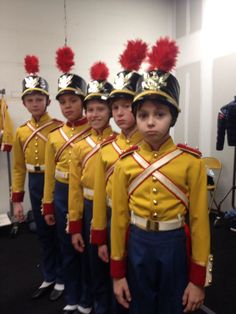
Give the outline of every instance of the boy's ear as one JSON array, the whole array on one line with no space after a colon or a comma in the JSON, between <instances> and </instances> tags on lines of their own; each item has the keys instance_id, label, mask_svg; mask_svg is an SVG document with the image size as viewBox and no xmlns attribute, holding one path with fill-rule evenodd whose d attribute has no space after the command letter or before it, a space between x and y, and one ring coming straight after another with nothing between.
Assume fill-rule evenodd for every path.
<instances>
[{"instance_id":1,"label":"boy's ear","mask_svg":"<svg viewBox=\"0 0 236 314\"><path fill-rule=\"evenodd\" d=\"M49 106L51 102L51 98L50 100L48 97L46 105Z\"/></svg>"}]
</instances>

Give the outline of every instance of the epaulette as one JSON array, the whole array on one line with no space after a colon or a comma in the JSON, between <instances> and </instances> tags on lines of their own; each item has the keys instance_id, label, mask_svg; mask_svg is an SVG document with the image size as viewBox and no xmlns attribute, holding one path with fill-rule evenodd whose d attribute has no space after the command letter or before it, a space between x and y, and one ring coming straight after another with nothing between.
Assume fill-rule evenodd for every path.
<instances>
[{"instance_id":1,"label":"epaulette","mask_svg":"<svg viewBox=\"0 0 236 314\"><path fill-rule=\"evenodd\" d=\"M64 125L64 122L60 120L53 118L52 121L56 122L61 125Z\"/></svg>"},{"instance_id":2,"label":"epaulette","mask_svg":"<svg viewBox=\"0 0 236 314\"><path fill-rule=\"evenodd\" d=\"M26 126L29 121L26 121L26 122L19 126L19 128Z\"/></svg>"},{"instance_id":3,"label":"epaulette","mask_svg":"<svg viewBox=\"0 0 236 314\"><path fill-rule=\"evenodd\" d=\"M197 148L193 148L188 146L184 144L177 144L177 147L182 150L191 154L199 158L201 158L202 154Z\"/></svg>"},{"instance_id":4,"label":"epaulette","mask_svg":"<svg viewBox=\"0 0 236 314\"><path fill-rule=\"evenodd\" d=\"M120 159L124 158L124 157L133 153L138 150L139 150L139 147L136 145L134 145L132 146L127 149L120 155Z\"/></svg>"},{"instance_id":5,"label":"epaulette","mask_svg":"<svg viewBox=\"0 0 236 314\"><path fill-rule=\"evenodd\" d=\"M49 133L51 133L57 130L62 127L63 127L64 123L56 125L55 125Z\"/></svg>"},{"instance_id":6,"label":"epaulette","mask_svg":"<svg viewBox=\"0 0 236 314\"><path fill-rule=\"evenodd\" d=\"M100 146L103 147L107 145L115 140L117 136L117 133L114 133L112 134L108 137L106 138L102 141Z\"/></svg>"}]
</instances>

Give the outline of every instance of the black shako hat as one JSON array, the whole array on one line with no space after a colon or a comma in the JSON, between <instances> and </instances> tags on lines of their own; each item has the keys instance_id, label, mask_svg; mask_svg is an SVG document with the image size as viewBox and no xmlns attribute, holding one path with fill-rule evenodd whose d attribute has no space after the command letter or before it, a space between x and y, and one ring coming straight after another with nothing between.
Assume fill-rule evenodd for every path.
<instances>
[{"instance_id":1,"label":"black shako hat","mask_svg":"<svg viewBox=\"0 0 236 314\"><path fill-rule=\"evenodd\" d=\"M179 99L180 87L177 79L170 72L175 66L177 57L179 50L176 44L176 42L167 38L160 38L152 48L151 52L148 55L150 67L149 66L149 71L145 72L137 82L136 91L136 95L133 101L132 108L134 109L140 101L151 99L156 99L175 108L176 112L180 112L179 103Z\"/></svg>"},{"instance_id":2,"label":"black shako hat","mask_svg":"<svg viewBox=\"0 0 236 314\"><path fill-rule=\"evenodd\" d=\"M56 97L57 101L59 97L60 96L66 94L74 94L80 96L84 99L86 92L87 85L84 79L78 75L71 73L69 73L74 64L74 53L70 47L66 46L62 47L64 48L59 48L56 52L56 59L57 67L58 67L60 71L65 72L59 77L58 82L58 89Z\"/></svg>"},{"instance_id":3,"label":"black shako hat","mask_svg":"<svg viewBox=\"0 0 236 314\"><path fill-rule=\"evenodd\" d=\"M112 84L107 81L107 79L109 75L109 70L105 63L100 61L95 63L94 63L92 67L90 69L90 75L92 80L88 83L87 88L87 92L86 96L84 100L84 104L86 107L87 102L93 99L97 99L101 101L107 101L109 95L113 89L113 88Z\"/></svg>"},{"instance_id":4,"label":"black shako hat","mask_svg":"<svg viewBox=\"0 0 236 314\"><path fill-rule=\"evenodd\" d=\"M125 49L119 58L119 62L122 66L123 70L118 73L117 74L114 80L113 87L114 88L111 92L109 96L109 100L112 101L113 99L125 97L133 98L135 94L137 81L142 77L137 73L143 61L146 57L147 49L147 44L138 38L137 40L129 40L126 45Z\"/></svg>"},{"instance_id":5,"label":"black shako hat","mask_svg":"<svg viewBox=\"0 0 236 314\"><path fill-rule=\"evenodd\" d=\"M43 78L37 75L39 71L39 61L37 57L33 55L27 55L24 59L24 66L26 71L29 75L25 77L23 81L22 82L22 100L25 95L31 94L35 92L38 92L46 95L49 96L49 91L48 93L49 87L47 81Z\"/></svg>"}]
</instances>

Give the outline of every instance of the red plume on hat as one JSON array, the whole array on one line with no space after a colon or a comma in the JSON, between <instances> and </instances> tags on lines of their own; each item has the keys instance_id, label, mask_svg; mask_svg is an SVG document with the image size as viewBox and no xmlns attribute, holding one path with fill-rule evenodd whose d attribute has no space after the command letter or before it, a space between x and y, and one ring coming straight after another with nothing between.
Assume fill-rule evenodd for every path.
<instances>
[{"instance_id":1,"label":"red plume on hat","mask_svg":"<svg viewBox=\"0 0 236 314\"><path fill-rule=\"evenodd\" d=\"M132 71L138 71L143 61L146 57L147 53L147 44L143 41L140 39L136 39L138 40L129 40L126 45L126 48L119 58L119 61L121 65L125 70Z\"/></svg>"},{"instance_id":2,"label":"red plume on hat","mask_svg":"<svg viewBox=\"0 0 236 314\"><path fill-rule=\"evenodd\" d=\"M71 69L75 63L74 62L74 53L70 47L66 46L65 46L61 48L59 48L56 52L56 62L58 69L64 73L68 73Z\"/></svg>"},{"instance_id":3,"label":"red plume on hat","mask_svg":"<svg viewBox=\"0 0 236 314\"><path fill-rule=\"evenodd\" d=\"M93 80L101 81L105 81L108 78L109 74L109 70L107 66L104 62L99 61L99 62L94 63L94 64L90 69L90 75Z\"/></svg>"},{"instance_id":4,"label":"red plume on hat","mask_svg":"<svg viewBox=\"0 0 236 314\"><path fill-rule=\"evenodd\" d=\"M150 71L155 70L160 70L166 72L170 72L175 67L179 50L179 49L175 41L167 37L163 38L160 38L152 48L150 53L148 55L148 61L150 65L149 69Z\"/></svg>"},{"instance_id":5,"label":"red plume on hat","mask_svg":"<svg viewBox=\"0 0 236 314\"><path fill-rule=\"evenodd\" d=\"M27 73L31 75L36 75L39 71L39 62L38 57L37 57L33 55L26 55L24 59L24 66Z\"/></svg>"}]
</instances>

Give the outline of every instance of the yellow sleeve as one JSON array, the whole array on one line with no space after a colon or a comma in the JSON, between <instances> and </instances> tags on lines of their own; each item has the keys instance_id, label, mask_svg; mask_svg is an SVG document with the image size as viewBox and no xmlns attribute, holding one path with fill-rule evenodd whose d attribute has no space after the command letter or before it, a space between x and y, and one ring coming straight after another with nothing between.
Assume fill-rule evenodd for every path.
<instances>
[{"instance_id":1,"label":"yellow sleeve","mask_svg":"<svg viewBox=\"0 0 236 314\"><path fill-rule=\"evenodd\" d=\"M72 149L70 168L69 166L69 205L68 203L69 211L68 216L69 220L68 229L69 233L82 233L82 223L84 204L83 190L81 182L82 169L81 164L80 148L78 144Z\"/></svg>"},{"instance_id":2,"label":"yellow sleeve","mask_svg":"<svg viewBox=\"0 0 236 314\"><path fill-rule=\"evenodd\" d=\"M206 285L207 268L208 260L210 253L210 234L209 219L207 199L207 179L206 174L205 167L199 158L190 168L188 177L189 193L189 218L191 237L191 249L190 272L190 281L197 285L202 286Z\"/></svg>"},{"instance_id":3,"label":"yellow sleeve","mask_svg":"<svg viewBox=\"0 0 236 314\"><path fill-rule=\"evenodd\" d=\"M3 131L1 149L3 151L11 151L12 146L13 144L13 136L14 132L13 128L13 124L8 111L7 105L4 99L1 100L1 105L3 109L4 117Z\"/></svg>"},{"instance_id":4,"label":"yellow sleeve","mask_svg":"<svg viewBox=\"0 0 236 314\"><path fill-rule=\"evenodd\" d=\"M55 180L55 170L56 166L55 159L55 149L52 142L51 135L49 135L48 140L46 144L45 151L45 172L44 185L43 206L43 213L44 215L49 214L54 214L54 200Z\"/></svg>"},{"instance_id":5,"label":"yellow sleeve","mask_svg":"<svg viewBox=\"0 0 236 314\"><path fill-rule=\"evenodd\" d=\"M107 216L106 193L106 171L105 166L102 159L102 154L101 149L97 156L95 175L94 189L93 210L92 226L91 235L91 242L94 244L99 244L99 245L107 243Z\"/></svg>"},{"instance_id":6,"label":"yellow sleeve","mask_svg":"<svg viewBox=\"0 0 236 314\"><path fill-rule=\"evenodd\" d=\"M13 169L12 190L12 202L22 202L24 197L24 188L26 172L25 158L20 137L18 129L17 131L13 146Z\"/></svg>"},{"instance_id":7,"label":"yellow sleeve","mask_svg":"<svg viewBox=\"0 0 236 314\"><path fill-rule=\"evenodd\" d=\"M123 160L119 160L116 165L113 176L112 193L112 208L111 231L111 273L112 277L117 278L121 278L125 276L126 272L126 258L127 254L126 249L126 242L128 229L130 221L129 209L128 186L128 179L125 173L124 165Z\"/></svg>"},{"instance_id":8,"label":"yellow sleeve","mask_svg":"<svg viewBox=\"0 0 236 314\"><path fill-rule=\"evenodd\" d=\"M207 179L206 174L205 167L200 159L199 159L197 164L196 162L189 175L190 187L190 206L189 210L190 218L191 240L192 246L192 256L193 260L197 263L206 265L210 251L210 237L209 218L207 202Z\"/></svg>"}]
</instances>

